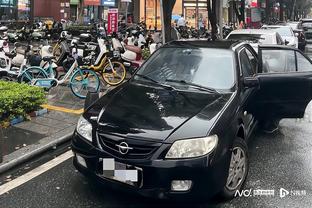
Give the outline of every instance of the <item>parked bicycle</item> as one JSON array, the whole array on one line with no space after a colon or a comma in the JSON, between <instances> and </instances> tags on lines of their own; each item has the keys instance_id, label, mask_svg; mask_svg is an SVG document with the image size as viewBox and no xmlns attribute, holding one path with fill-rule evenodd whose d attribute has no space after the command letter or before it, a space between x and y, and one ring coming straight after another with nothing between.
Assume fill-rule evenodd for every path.
<instances>
[{"instance_id":1,"label":"parked bicycle","mask_svg":"<svg viewBox=\"0 0 312 208\"><path fill-rule=\"evenodd\" d=\"M32 75L34 71L29 71L27 68L21 76L20 81L32 85L43 87L48 90L61 84L66 83L69 79L69 86L74 95L80 98L85 99L88 92L98 92L100 87L100 80L97 74L93 71L89 69L83 69L79 67L78 60L81 57L69 57L67 62L72 62L71 66L65 75L60 80L56 79L53 71L51 67L48 68L48 72L41 70L36 71L36 74ZM53 57L45 57L44 59L50 63L52 63Z\"/></svg>"}]
</instances>

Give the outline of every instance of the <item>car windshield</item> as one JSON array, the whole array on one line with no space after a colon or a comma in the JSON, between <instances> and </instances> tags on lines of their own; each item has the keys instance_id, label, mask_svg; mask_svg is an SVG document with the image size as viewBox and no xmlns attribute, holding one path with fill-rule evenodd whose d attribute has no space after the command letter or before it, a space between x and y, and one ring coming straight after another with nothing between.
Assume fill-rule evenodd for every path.
<instances>
[{"instance_id":1,"label":"car windshield","mask_svg":"<svg viewBox=\"0 0 312 208\"><path fill-rule=\"evenodd\" d=\"M250 41L257 42L264 44L272 44L272 40L269 35L259 34L230 34L228 38L226 39L235 40L246 40Z\"/></svg>"},{"instance_id":2,"label":"car windshield","mask_svg":"<svg viewBox=\"0 0 312 208\"><path fill-rule=\"evenodd\" d=\"M288 27L289 26L294 30L295 30L299 28L298 23L288 23Z\"/></svg>"},{"instance_id":3,"label":"car windshield","mask_svg":"<svg viewBox=\"0 0 312 208\"><path fill-rule=\"evenodd\" d=\"M289 27L265 27L268 29L272 29L279 33L281 36L289 36L287 37L293 36L291 31Z\"/></svg>"},{"instance_id":4,"label":"car windshield","mask_svg":"<svg viewBox=\"0 0 312 208\"><path fill-rule=\"evenodd\" d=\"M156 51L152 56L140 69L137 73L140 76L135 76L134 80L142 80L142 75L160 83L173 85L177 88L182 88L188 90L196 85L208 88L223 90L232 88L235 82L234 63L233 51L222 49L200 48L174 48L162 48ZM148 81L149 80L145 79L143 80Z\"/></svg>"}]
</instances>

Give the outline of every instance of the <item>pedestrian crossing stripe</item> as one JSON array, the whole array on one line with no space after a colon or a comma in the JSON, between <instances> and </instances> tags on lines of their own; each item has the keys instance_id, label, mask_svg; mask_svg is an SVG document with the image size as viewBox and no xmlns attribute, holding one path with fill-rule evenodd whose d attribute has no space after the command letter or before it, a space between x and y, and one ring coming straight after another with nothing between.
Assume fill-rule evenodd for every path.
<instances>
[{"instance_id":1,"label":"pedestrian crossing stripe","mask_svg":"<svg viewBox=\"0 0 312 208\"><path fill-rule=\"evenodd\" d=\"M84 112L84 109L81 109L75 110L62 107L54 106L46 104L41 105L42 108L45 108L49 110L58 111L67 113L80 115L81 114Z\"/></svg>"}]
</instances>

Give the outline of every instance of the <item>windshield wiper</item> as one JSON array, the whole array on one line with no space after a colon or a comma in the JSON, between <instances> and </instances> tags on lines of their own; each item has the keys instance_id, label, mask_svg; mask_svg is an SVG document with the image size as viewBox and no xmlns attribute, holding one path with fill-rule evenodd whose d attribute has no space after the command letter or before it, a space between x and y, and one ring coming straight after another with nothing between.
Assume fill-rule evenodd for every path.
<instances>
[{"instance_id":1,"label":"windshield wiper","mask_svg":"<svg viewBox=\"0 0 312 208\"><path fill-rule=\"evenodd\" d=\"M150 81L156 84L157 85L162 87L168 90L176 91L177 90L173 87L172 86L163 84L155 80L148 76L140 74L136 74L134 75Z\"/></svg>"},{"instance_id":2,"label":"windshield wiper","mask_svg":"<svg viewBox=\"0 0 312 208\"><path fill-rule=\"evenodd\" d=\"M166 79L166 82L179 83L179 84L188 85L196 88L197 89L204 91L211 92L211 93L215 93L219 94L219 93L216 89L208 87L193 83L185 81L186 80L178 80L170 79Z\"/></svg>"}]
</instances>

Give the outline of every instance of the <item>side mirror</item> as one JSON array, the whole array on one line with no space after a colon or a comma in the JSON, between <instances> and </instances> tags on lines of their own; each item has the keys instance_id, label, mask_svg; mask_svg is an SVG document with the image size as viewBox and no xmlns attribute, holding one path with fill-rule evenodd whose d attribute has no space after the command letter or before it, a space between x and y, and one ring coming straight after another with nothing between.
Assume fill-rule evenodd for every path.
<instances>
[{"instance_id":1,"label":"side mirror","mask_svg":"<svg viewBox=\"0 0 312 208\"><path fill-rule=\"evenodd\" d=\"M289 43L289 41L285 40L285 45L288 45Z\"/></svg>"},{"instance_id":2,"label":"side mirror","mask_svg":"<svg viewBox=\"0 0 312 208\"><path fill-rule=\"evenodd\" d=\"M84 110L85 110L89 107L95 102L100 98L98 97L100 97L98 92L88 92L85 100L84 106Z\"/></svg>"},{"instance_id":3,"label":"side mirror","mask_svg":"<svg viewBox=\"0 0 312 208\"><path fill-rule=\"evenodd\" d=\"M247 88L259 88L260 86L259 79L256 77L244 77L243 82L244 87Z\"/></svg>"}]
</instances>

